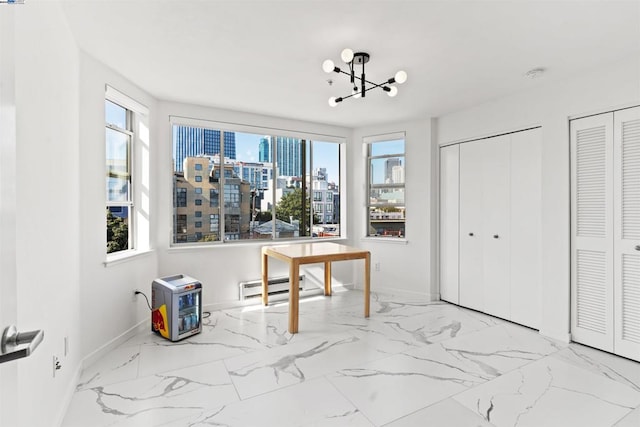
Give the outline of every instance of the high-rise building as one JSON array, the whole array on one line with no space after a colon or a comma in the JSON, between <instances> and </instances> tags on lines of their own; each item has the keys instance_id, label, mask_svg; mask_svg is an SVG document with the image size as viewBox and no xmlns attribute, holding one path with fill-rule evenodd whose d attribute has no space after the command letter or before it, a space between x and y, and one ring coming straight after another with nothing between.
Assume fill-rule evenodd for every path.
<instances>
[{"instance_id":1,"label":"high-rise building","mask_svg":"<svg viewBox=\"0 0 640 427\"><path fill-rule=\"evenodd\" d=\"M394 183L393 169L398 166L402 166L402 163L400 158L394 157L392 158L388 158L385 162L385 178L384 182L387 183Z\"/></svg>"},{"instance_id":2,"label":"high-rise building","mask_svg":"<svg viewBox=\"0 0 640 427\"><path fill-rule=\"evenodd\" d=\"M232 159L236 159L236 152L235 133L217 130L183 126L173 126L174 155L174 165L175 171L180 172L182 171L184 159L188 157L195 157L205 155L210 156L220 154L221 144L221 138L224 138L224 154L226 158Z\"/></svg>"},{"instance_id":3,"label":"high-rise building","mask_svg":"<svg viewBox=\"0 0 640 427\"><path fill-rule=\"evenodd\" d=\"M276 137L276 164L278 167L280 176L301 176L302 172L302 158L301 153L302 145L300 139L288 137Z\"/></svg>"},{"instance_id":4,"label":"high-rise building","mask_svg":"<svg viewBox=\"0 0 640 427\"><path fill-rule=\"evenodd\" d=\"M271 153L271 137L266 136L261 138L259 144L259 162L270 163L272 162Z\"/></svg>"},{"instance_id":5,"label":"high-rise building","mask_svg":"<svg viewBox=\"0 0 640 427\"><path fill-rule=\"evenodd\" d=\"M302 144L300 139L288 137L275 137L266 136L260 139L259 146L259 162L270 163L274 163L273 153L274 149L271 143L275 138L275 151L276 155L275 164L277 164L279 176L302 176Z\"/></svg>"}]
</instances>

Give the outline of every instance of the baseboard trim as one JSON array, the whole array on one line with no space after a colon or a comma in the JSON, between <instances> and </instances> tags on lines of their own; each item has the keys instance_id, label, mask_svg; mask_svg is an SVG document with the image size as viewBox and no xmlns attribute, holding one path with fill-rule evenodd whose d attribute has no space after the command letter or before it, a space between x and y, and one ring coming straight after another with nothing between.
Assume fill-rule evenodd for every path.
<instances>
[{"instance_id":1,"label":"baseboard trim","mask_svg":"<svg viewBox=\"0 0 640 427\"><path fill-rule=\"evenodd\" d=\"M87 366L91 365L111 351L113 350L125 342L146 329L151 330L150 316L149 318L142 320L137 324L125 331L125 332L114 338L85 357L81 363L82 369Z\"/></svg>"}]
</instances>

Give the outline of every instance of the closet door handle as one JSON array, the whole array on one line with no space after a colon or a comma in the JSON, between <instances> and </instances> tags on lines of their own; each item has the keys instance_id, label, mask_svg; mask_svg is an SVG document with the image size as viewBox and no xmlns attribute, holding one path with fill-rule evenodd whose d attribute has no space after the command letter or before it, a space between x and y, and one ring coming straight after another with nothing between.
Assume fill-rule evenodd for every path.
<instances>
[{"instance_id":1,"label":"closet door handle","mask_svg":"<svg viewBox=\"0 0 640 427\"><path fill-rule=\"evenodd\" d=\"M471 232L470 231L469 236L473 237L475 235L473 234L475 233Z\"/></svg>"},{"instance_id":2,"label":"closet door handle","mask_svg":"<svg viewBox=\"0 0 640 427\"><path fill-rule=\"evenodd\" d=\"M640 251L640 245L636 245L635 248L636 251Z\"/></svg>"},{"instance_id":3,"label":"closet door handle","mask_svg":"<svg viewBox=\"0 0 640 427\"><path fill-rule=\"evenodd\" d=\"M500 236L496 234L494 235L493 236L494 239L498 239L499 237Z\"/></svg>"}]
</instances>

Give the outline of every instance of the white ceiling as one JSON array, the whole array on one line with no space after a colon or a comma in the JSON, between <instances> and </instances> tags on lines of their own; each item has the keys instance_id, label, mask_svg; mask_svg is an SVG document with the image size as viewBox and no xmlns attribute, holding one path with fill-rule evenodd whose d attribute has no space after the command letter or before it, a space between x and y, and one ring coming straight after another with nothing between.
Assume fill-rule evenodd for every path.
<instances>
[{"instance_id":1,"label":"white ceiling","mask_svg":"<svg viewBox=\"0 0 640 427\"><path fill-rule=\"evenodd\" d=\"M62 0L69 25L80 47L159 99L196 104L351 127L438 116L553 80L561 79L634 55L640 58L640 0L629 1L480 1L319 1L297 0L282 1L126 0ZM403 68L410 76L393 99L378 89L368 92L365 100L349 99L332 109L327 103L328 97L349 95L348 76L324 73L320 66L327 57L341 67L340 52L345 46L372 55L366 69L368 81L382 82ZM524 77L525 72L536 67L546 67L544 77L532 80ZM332 87L326 82L330 78L335 81Z\"/></svg>"}]
</instances>

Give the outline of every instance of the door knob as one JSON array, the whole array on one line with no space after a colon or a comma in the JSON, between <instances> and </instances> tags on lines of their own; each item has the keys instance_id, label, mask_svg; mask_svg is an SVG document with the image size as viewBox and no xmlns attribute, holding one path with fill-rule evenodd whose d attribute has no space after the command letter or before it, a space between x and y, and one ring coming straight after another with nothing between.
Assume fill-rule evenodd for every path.
<instances>
[{"instance_id":1,"label":"door knob","mask_svg":"<svg viewBox=\"0 0 640 427\"><path fill-rule=\"evenodd\" d=\"M640 251L640 245L636 245L635 248L636 251Z\"/></svg>"},{"instance_id":2,"label":"door knob","mask_svg":"<svg viewBox=\"0 0 640 427\"><path fill-rule=\"evenodd\" d=\"M493 236L494 239L498 239L499 237L500 236L496 234L494 235Z\"/></svg>"},{"instance_id":3,"label":"door knob","mask_svg":"<svg viewBox=\"0 0 640 427\"><path fill-rule=\"evenodd\" d=\"M473 237L474 235L474 233L472 232L468 234L470 235L469 236Z\"/></svg>"},{"instance_id":4,"label":"door knob","mask_svg":"<svg viewBox=\"0 0 640 427\"><path fill-rule=\"evenodd\" d=\"M12 325L6 328L3 333L0 342L0 363L2 363L21 358L28 357L38 346L43 339L45 331L41 330L26 332L18 332L16 326Z\"/></svg>"}]
</instances>

